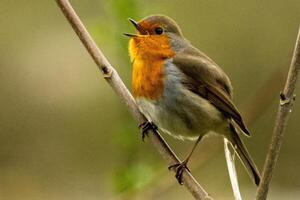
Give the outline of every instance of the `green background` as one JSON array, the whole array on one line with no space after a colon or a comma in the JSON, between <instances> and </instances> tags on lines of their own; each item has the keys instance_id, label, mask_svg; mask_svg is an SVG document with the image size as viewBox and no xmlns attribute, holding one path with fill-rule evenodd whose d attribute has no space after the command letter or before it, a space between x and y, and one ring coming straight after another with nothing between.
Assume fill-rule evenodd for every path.
<instances>
[{"instance_id":1,"label":"green background","mask_svg":"<svg viewBox=\"0 0 300 200\"><path fill-rule=\"evenodd\" d=\"M89 55L80 42L54 1L20 0L0 0L0 7L0 200L59 200L104 199L115 200L138 199L193 199L184 187L179 186L173 176L167 169L167 165L148 142L142 143L136 124L124 106L105 81ZM134 31L127 18L139 19L147 15L157 13L168 15L176 20L183 30L184 35L197 47L207 54L219 64L230 77L234 88L234 100L244 116L253 136L250 138L242 137L259 168L263 166L274 123L279 97L290 62L300 21L300 0L272 1L245 1L163 0L106 0L73 0L72 4L96 42L119 73L126 85L130 88L131 69L127 51L128 38L124 37L121 33ZM296 101L289 122L270 190L269 199L275 200L288 199L300 199L300 165L299 128L300 108L299 101ZM224 157L222 139L218 137L209 137L199 145L190 165L194 175L204 188L216 199L233 199ZM242 195L247 199L253 199L256 188L251 182L241 164L237 161L237 167ZM193 143L177 141L165 135L166 139L182 159L190 149ZM300 86L296 91L300 95Z\"/></svg>"}]
</instances>

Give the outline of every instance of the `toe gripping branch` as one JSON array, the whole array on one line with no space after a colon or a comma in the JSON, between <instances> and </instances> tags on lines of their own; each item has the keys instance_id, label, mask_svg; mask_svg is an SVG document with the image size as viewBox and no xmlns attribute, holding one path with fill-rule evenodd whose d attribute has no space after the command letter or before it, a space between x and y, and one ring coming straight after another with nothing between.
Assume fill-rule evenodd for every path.
<instances>
[{"instance_id":1,"label":"toe gripping branch","mask_svg":"<svg viewBox=\"0 0 300 200\"><path fill-rule=\"evenodd\" d=\"M182 177L184 170L186 170L190 172L189 168L187 166L187 160L184 161L180 163L175 164L168 167L169 170L174 169L175 169L176 173L175 176L179 184L181 185L183 184Z\"/></svg>"},{"instance_id":2,"label":"toe gripping branch","mask_svg":"<svg viewBox=\"0 0 300 200\"><path fill-rule=\"evenodd\" d=\"M144 138L148 135L148 131L151 130L156 131L158 130L157 126L152 122L146 121L142 123L138 126L141 129L142 133L142 140L144 143Z\"/></svg>"}]
</instances>

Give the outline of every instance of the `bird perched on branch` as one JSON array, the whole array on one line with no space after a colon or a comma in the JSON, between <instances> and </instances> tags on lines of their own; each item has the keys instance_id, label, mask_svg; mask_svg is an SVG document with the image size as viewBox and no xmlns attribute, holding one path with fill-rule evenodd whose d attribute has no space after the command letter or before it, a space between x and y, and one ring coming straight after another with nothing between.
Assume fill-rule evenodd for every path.
<instances>
[{"instance_id":1,"label":"bird perched on branch","mask_svg":"<svg viewBox=\"0 0 300 200\"><path fill-rule=\"evenodd\" d=\"M180 139L196 140L195 144L186 159L181 163L175 164L168 168L176 168L176 179L182 184L182 172L187 169L187 164L195 148L203 136L210 133L216 133L225 137L230 141L241 161L254 181L257 186L260 181L260 175L245 146L241 140L238 132L241 131L246 135L251 136L238 110L232 101L232 87L229 78L219 66L211 59L203 53L191 45L184 37L179 27L174 20L162 15L153 15L145 18L138 22L129 19L137 30L136 34L124 33L131 38L129 44L129 52L133 68L132 75L132 93L140 110L146 117L149 121L141 125L144 134L150 128L156 129L156 126L164 132Z\"/></svg>"}]
</instances>

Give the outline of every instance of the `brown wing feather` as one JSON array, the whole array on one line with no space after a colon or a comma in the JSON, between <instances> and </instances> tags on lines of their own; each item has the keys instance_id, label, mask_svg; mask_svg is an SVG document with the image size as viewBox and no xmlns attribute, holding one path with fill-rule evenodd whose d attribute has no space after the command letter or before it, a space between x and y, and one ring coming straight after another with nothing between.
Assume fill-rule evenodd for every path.
<instances>
[{"instance_id":1,"label":"brown wing feather","mask_svg":"<svg viewBox=\"0 0 300 200\"><path fill-rule=\"evenodd\" d=\"M214 105L224 113L233 119L239 126L243 131L243 132L249 136L250 136L250 134L246 127L240 114L239 113L239 112L230 99L229 100L225 94L217 88L209 85L206 86L207 90L207 99Z\"/></svg>"},{"instance_id":2,"label":"brown wing feather","mask_svg":"<svg viewBox=\"0 0 300 200\"><path fill-rule=\"evenodd\" d=\"M186 77L183 83L193 92L208 100L226 116L233 119L239 126L245 134L250 135L249 131L248 131L238 110L233 103L231 99L232 95L232 90L230 82L228 78L224 72L210 59L202 53L192 48L193 54L189 52L183 52L176 55L173 59L174 64L181 70Z\"/></svg>"}]
</instances>

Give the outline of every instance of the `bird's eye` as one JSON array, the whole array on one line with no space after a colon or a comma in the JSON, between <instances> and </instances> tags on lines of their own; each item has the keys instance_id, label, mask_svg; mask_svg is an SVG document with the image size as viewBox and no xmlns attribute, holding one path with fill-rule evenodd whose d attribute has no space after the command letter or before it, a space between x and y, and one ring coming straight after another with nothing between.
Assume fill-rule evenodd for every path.
<instances>
[{"instance_id":1,"label":"bird's eye","mask_svg":"<svg viewBox=\"0 0 300 200\"><path fill-rule=\"evenodd\" d=\"M162 28L161 27L157 27L156 29L155 27L155 33L158 35L160 35L164 32Z\"/></svg>"}]
</instances>

